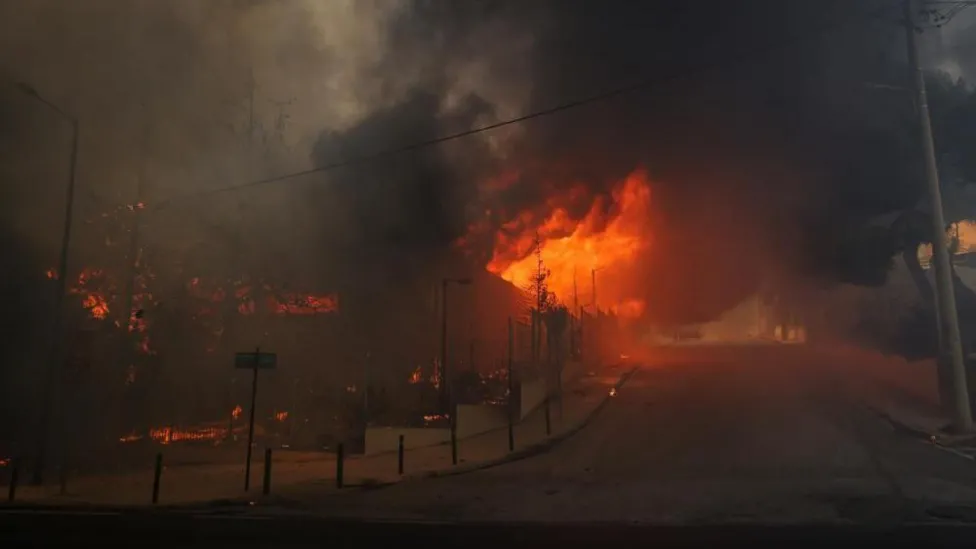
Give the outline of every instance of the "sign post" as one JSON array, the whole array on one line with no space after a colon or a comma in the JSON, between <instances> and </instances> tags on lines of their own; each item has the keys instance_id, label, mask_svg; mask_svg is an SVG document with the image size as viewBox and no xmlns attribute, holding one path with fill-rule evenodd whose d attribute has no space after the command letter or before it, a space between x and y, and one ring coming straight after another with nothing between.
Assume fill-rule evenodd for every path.
<instances>
[{"instance_id":1,"label":"sign post","mask_svg":"<svg viewBox=\"0 0 976 549\"><path fill-rule=\"evenodd\" d=\"M252 369L253 373L247 444L244 490L245 492L249 490L255 420L258 373L259 369L275 369L277 356L273 353L261 353L259 347L252 353L236 353L235 358L235 368L242 369Z\"/></svg>"},{"instance_id":2,"label":"sign post","mask_svg":"<svg viewBox=\"0 0 976 549\"><path fill-rule=\"evenodd\" d=\"M514 330L512 318L508 317L508 355L506 376L508 388L508 444L509 452L514 451L514 434L515 398L513 374L514 340Z\"/></svg>"}]
</instances>

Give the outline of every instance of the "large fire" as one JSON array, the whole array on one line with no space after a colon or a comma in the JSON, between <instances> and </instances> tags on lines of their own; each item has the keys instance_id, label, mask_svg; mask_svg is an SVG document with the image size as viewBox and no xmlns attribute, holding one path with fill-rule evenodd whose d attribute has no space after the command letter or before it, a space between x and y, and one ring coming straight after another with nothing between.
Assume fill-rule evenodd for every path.
<instances>
[{"instance_id":1,"label":"large fire","mask_svg":"<svg viewBox=\"0 0 976 549\"><path fill-rule=\"evenodd\" d=\"M537 237L541 244L541 259L549 274L547 281L548 288L563 304L572 305L576 295L580 305L591 304L593 294L600 309L613 311L620 316L637 317L644 313L644 301L626 293L626 286L634 270L638 256L651 242L649 226L650 214L650 187L644 171L635 171L617 185L612 194L611 205L597 200L581 220L573 220L565 208L555 207L542 219L534 220L531 212L524 212L499 231L491 261L487 265L488 270L522 288L530 288L538 272L538 259L535 252ZM606 280L594 289L591 282L595 279Z\"/></svg>"}]
</instances>

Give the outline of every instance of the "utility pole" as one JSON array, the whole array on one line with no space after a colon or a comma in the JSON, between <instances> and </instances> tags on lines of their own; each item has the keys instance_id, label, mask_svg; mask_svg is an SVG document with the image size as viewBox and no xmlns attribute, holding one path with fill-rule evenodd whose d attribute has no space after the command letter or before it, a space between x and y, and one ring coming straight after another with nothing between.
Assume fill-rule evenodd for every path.
<instances>
[{"instance_id":1,"label":"utility pole","mask_svg":"<svg viewBox=\"0 0 976 549\"><path fill-rule=\"evenodd\" d=\"M61 379L60 373L64 354L63 328L64 318L64 299L67 292L68 276L68 262L72 233L79 139L79 120L43 97L31 87L25 84L17 84L21 91L43 104L69 123L72 133L69 170L66 188L66 196L62 238L57 273L57 282L53 307L53 319L51 327L51 339L47 366L44 375L39 427L37 434L37 446L34 467L32 473L32 483L40 486L43 482L43 476L46 460L54 392L56 380Z\"/></svg>"},{"instance_id":2,"label":"utility pole","mask_svg":"<svg viewBox=\"0 0 976 549\"><path fill-rule=\"evenodd\" d=\"M946 225L943 211L940 184L923 70L920 64L916 34L917 22L917 7L913 0L904 0L904 14L911 82L921 135L926 180L931 204L933 257L932 264L935 270L938 310L941 316L940 323L945 332L947 349L939 349L940 358L948 352L950 358L954 400L953 405L955 427L962 432L972 431L973 423L968 393L966 372L952 278L951 264L946 241Z\"/></svg>"},{"instance_id":3,"label":"utility pole","mask_svg":"<svg viewBox=\"0 0 976 549\"><path fill-rule=\"evenodd\" d=\"M140 230L145 184L148 170L149 142L149 126L150 120L148 112L144 104L144 124L142 132L142 155L141 164L136 181L136 197L132 209L132 225L129 252L127 258L128 270L123 298L124 302L122 310L125 315L122 327L123 332L118 353L118 371L122 371L130 365L133 352L131 334L134 328L133 323L133 308L135 285L141 263Z\"/></svg>"},{"instance_id":4,"label":"utility pole","mask_svg":"<svg viewBox=\"0 0 976 549\"><path fill-rule=\"evenodd\" d=\"M248 137L248 141L247 145L249 155L251 154L251 149L253 145L254 132L255 128L254 115L254 110L255 82L253 66L252 66L249 73L248 90L249 97L248 116L248 129L247 133ZM249 156L249 160L254 157Z\"/></svg>"},{"instance_id":5,"label":"utility pole","mask_svg":"<svg viewBox=\"0 0 976 549\"><path fill-rule=\"evenodd\" d=\"M447 364L448 360L448 308L447 295L449 283L453 283L459 285L470 285L473 281L469 278L443 278L441 282L441 304L442 308L441 315L440 361L441 405L443 412L451 414L452 422L454 413L451 401L452 397L450 390L452 390L448 382L449 372Z\"/></svg>"},{"instance_id":6,"label":"utility pole","mask_svg":"<svg viewBox=\"0 0 976 549\"><path fill-rule=\"evenodd\" d=\"M448 289L449 279L445 278L442 280L441 297L442 312L441 316L440 359L440 381L441 413L454 415L450 411L449 396L447 382L447 344L448 322L447 287Z\"/></svg>"}]
</instances>

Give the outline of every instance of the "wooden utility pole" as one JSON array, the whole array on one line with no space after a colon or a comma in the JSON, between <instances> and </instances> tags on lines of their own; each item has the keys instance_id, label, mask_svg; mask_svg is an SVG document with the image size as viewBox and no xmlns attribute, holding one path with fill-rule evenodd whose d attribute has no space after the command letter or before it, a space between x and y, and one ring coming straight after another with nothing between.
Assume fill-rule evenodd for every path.
<instances>
[{"instance_id":1,"label":"wooden utility pole","mask_svg":"<svg viewBox=\"0 0 976 549\"><path fill-rule=\"evenodd\" d=\"M972 431L973 425L967 385L967 379L953 285L951 266L946 237L946 225L943 209L937 162L923 70L920 64L916 34L918 6L913 0L904 0L904 19L907 43L911 85L915 100L915 109L921 134L922 149L927 187L931 206L933 256L932 263L935 273L938 308L941 317L939 325L944 335L945 348L939 348L939 358L946 356L950 359L953 388L953 407L955 427L964 432Z\"/></svg>"}]
</instances>

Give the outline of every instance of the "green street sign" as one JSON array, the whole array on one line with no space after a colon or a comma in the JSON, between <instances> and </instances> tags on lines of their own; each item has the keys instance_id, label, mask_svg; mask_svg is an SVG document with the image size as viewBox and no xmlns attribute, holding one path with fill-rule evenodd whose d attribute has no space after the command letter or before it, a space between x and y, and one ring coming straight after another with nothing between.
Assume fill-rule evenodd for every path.
<instances>
[{"instance_id":1,"label":"green street sign","mask_svg":"<svg viewBox=\"0 0 976 549\"><path fill-rule=\"evenodd\" d=\"M276 369L277 355L273 353L240 352L235 354L234 367L240 369Z\"/></svg>"}]
</instances>

